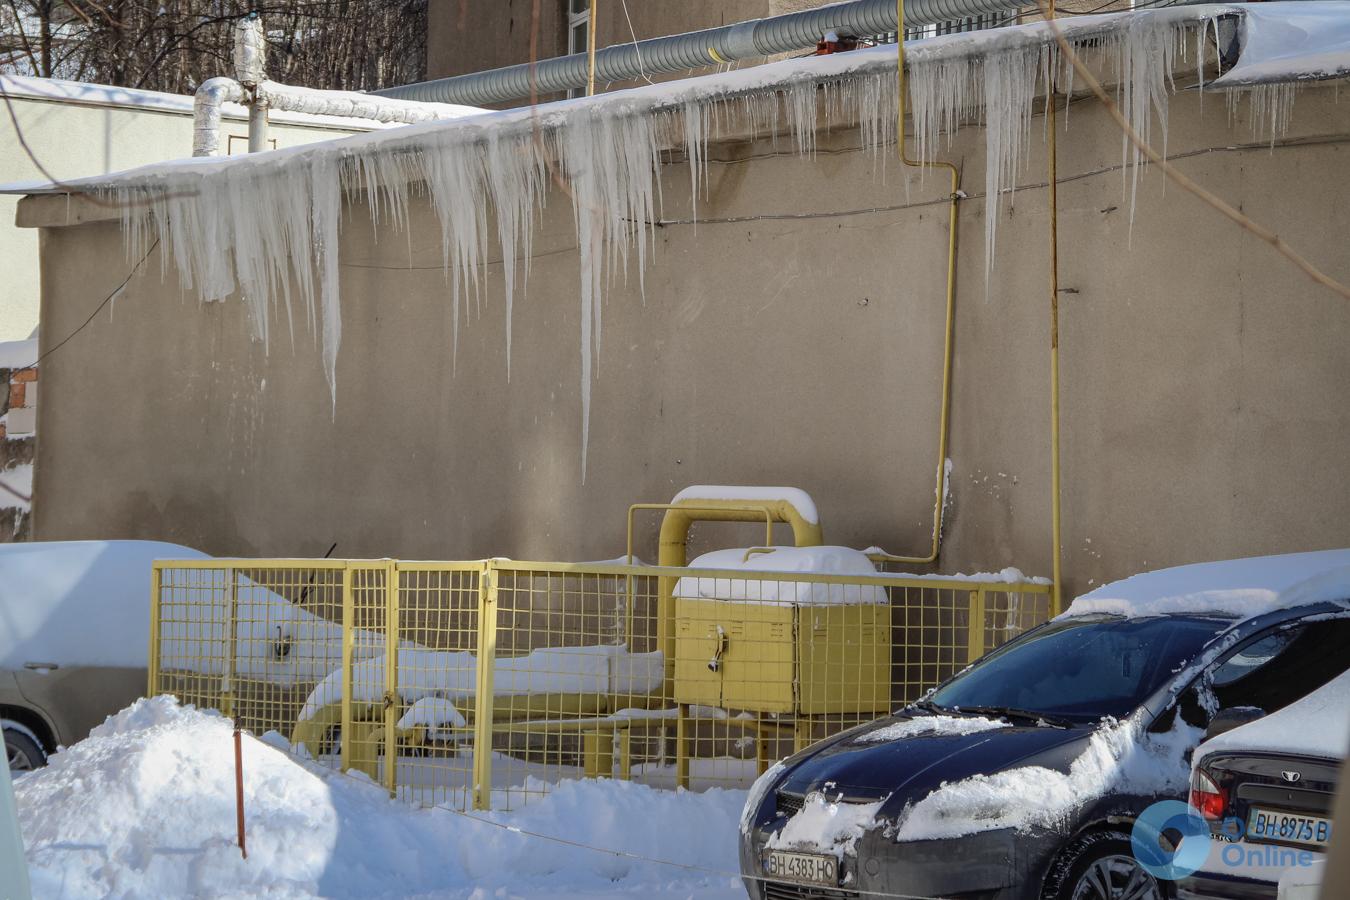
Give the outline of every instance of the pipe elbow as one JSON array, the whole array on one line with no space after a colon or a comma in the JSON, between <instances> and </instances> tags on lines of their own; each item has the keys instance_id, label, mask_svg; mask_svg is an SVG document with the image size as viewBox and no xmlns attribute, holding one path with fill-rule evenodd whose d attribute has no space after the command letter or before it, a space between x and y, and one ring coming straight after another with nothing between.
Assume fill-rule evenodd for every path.
<instances>
[{"instance_id":1,"label":"pipe elbow","mask_svg":"<svg viewBox=\"0 0 1350 900\"><path fill-rule=\"evenodd\" d=\"M220 144L220 127L223 105L227 102L242 102L246 99L244 89L236 80L226 77L215 77L203 82L194 93L193 157L218 155Z\"/></svg>"}]
</instances>

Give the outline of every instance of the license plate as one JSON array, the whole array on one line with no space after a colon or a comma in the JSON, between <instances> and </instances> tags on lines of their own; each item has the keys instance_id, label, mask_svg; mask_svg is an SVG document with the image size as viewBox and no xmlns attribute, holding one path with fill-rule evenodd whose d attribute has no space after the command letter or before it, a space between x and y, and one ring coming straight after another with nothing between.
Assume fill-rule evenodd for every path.
<instances>
[{"instance_id":1,"label":"license plate","mask_svg":"<svg viewBox=\"0 0 1350 900\"><path fill-rule=\"evenodd\" d=\"M765 872L768 877L802 883L834 887L838 887L838 860L832 856L779 851L769 851L764 860Z\"/></svg>"},{"instance_id":2,"label":"license plate","mask_svg":"<svg viewBox=\"0 0 1350 900\"><path fill-rule=\"evenodd\" d=\"M1250 839L1285 842L1324 848L1329 842L1332 832L1332 819L1254 807L1250 810L1246 836Z\"/></svg>"}]
</instances>

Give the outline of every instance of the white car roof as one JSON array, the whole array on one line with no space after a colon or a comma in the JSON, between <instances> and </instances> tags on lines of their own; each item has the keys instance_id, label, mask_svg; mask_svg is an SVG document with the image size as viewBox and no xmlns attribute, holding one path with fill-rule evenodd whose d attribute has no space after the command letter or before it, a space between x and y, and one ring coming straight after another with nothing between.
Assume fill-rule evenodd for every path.
<instances>
[{"instance_id":1,"label":"white car roof","mask_svg":"<svg viewBox=\"0 0 1350 900\"><path fill-rule=\"evenodd\" d=\"M158 559L204 559L210 557L194 549L170 543L143 541L85 541L0 544L0 669L20 669L27 663L145 668L148 654L151 563Z\"/></svg>"},{"instance_id":2,"label":"white car roof","mask_svg":"<svg viewBox=\"0 0 1350 900\"><path fill-rule=\"evenodd\" d=\"M1217 752L1273 752L1339 759L1343 759L1350 755L1350 671L1347 671L1304 698L1270 715L1219 735L1200 745L1195 754L1197 761L1204 755Z\"/></svg>"}]
</instances>

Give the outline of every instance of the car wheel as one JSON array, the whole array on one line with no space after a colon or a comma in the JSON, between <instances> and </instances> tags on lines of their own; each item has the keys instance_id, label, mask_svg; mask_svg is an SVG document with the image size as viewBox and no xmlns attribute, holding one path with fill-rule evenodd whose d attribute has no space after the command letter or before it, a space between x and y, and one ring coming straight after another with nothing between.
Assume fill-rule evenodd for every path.
<instances>
[{"instance_id":1,"label":"car wheel","mask_svg":"<svg viewBox=\"0 0 1350 900\"><path fill-rule=\"evenodd\" d=\"M1133 855L1128 835L1113 831L1091 833L1075 840L1061 853L1046 878L1042 897L1046 900L1167 900L1168 894L1158 880L1144 869Z\"/></svg>"},{"instance_id":2,"label":"car wheel","mask_svg":"<svg viewBox=\"0 0 1350 900\"><path fill-rule=\"evenodd\" d=\"M3 735L10 773L28 772L46 765L46 756L41 747L29 736L15 729L4 728Z\"/></svg>"}]
</instances>

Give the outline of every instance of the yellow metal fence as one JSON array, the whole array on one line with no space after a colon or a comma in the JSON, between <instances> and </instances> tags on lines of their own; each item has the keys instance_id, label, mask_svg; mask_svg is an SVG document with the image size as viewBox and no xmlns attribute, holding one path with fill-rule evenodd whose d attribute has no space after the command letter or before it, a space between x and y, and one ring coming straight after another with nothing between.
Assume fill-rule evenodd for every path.
<instances>
[{"instance_id":1,"label":"yellow metal fence","mask_svg":"<svg viewBox=\"0 0 1350 900\"><path fill-rule=\"evenodd\" d=\"M149 691L225 712L255 733L278 732L301 754L340 769L362 772L410 802L459 808L511 808L545 794L565 778L616 777L667 787L744 787L773 761L824 737L892 711L1052 613L1049 585L889 575L861 576L493 560L455 563L339 560L201 560L155 564Z\"/></svg>"}]
</instances>

